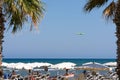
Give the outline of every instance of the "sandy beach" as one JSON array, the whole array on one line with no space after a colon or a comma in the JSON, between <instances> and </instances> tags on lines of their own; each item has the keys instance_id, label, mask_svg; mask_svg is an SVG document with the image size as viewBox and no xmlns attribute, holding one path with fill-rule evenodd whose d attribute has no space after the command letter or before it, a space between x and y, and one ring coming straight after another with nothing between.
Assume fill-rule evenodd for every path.
<instances>
[{"instance_id":1,"label":"sandy beach","mask_svg":"<svg viewBox=\"0 0 120 80\"><path fill-rule=\"evenodd\" d=\"M31 66L30 63L25 63L27 64L21 63L16 63L18 64L14 63L16 64L11 63L7 64L8 63L3 63L3 66L6 66L6 70L3 70L7 72L4 72L4 80L118 80L116 72L114 71L115 67L113 69L113 62L111 65L112 67L108 66L95 62L91 62L85 63L81 66L76 66L76 64L71 62L62 62L64 63L59 63L55 65L53 65L49 63L31 63ZM24 76L23 74L24 72Z\"/></svg>"},{"instance_id":2,"label":"sandy beach","mask_svg":"<svg viewBox=\"0 0 120 80\"><path fill-rule=\"evenodd\" d=\"M113 59L5 59L3 63L2 63L4 74L3 76L4 80L94 80L116 80L117 78L117 76L115 72L116 64L115 60Z\"/></svg>"},{"instance_id":3,"label":"sandy beach","mask_svg":"<svg viewBox=\"0 0 120 80\"><path fill-rule=\"evenodd\" d=\"M4 80L119 80L117 78L117 74L114 72L110 72L105 75L98 74L100 73L98 72L92 72L88 71L84 73L82 73L78 75L71 76L71 74L64 75L50 76L50 73L43 74L38 72L39 71L30 71L28 75L24 76L24 77L19 74L17 74L14 72L12 72L12 74L8 76L7 75L5 76L4 74Z\"/></svg>"}]
</instances>

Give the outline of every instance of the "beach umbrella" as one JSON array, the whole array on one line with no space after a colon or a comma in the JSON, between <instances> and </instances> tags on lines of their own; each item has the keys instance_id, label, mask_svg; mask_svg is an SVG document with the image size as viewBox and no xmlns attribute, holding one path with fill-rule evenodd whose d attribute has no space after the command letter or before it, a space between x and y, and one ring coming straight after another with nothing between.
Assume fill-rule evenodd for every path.
<instances>
[{"instance_id":1,"label":"beach umbrella","mask_svg":"<svg viewBox=\"0 0 120 80\"><path fill-rule=\"evenodd\" d=\"M91 77L92 75L93 80L96 80L95 77L98 71L108 71L110 69L106 66L105 66L102 64L95 62L90 62L86 63L82 64L83 65L75 69L84 70L83 73L85 76L86 72L86 71L90 71L91 73Z\"/></svg>"},{"instance_id":2,"label":"beach umbrella","mask_svg":"<svg viewBox=\"0 0 120 80\"><path fill-rule=\"evenodd\" d=\"M109 70L109 67L106 66L102 64L95 62L87 62L89 63L84 63L83 65L75 69L87 70L94 71L105 70Z\"/></svg>"}]
</instances>

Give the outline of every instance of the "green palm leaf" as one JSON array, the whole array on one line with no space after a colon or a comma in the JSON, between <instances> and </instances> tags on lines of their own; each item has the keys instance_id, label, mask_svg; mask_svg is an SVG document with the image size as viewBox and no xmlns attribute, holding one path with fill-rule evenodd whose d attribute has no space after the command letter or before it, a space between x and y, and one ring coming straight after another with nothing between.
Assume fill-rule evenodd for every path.
<instances>
[{"instance_id":1,"label":"green palm leaf","mask_svg":"<svg viewBox=\"0 0 120 80\"><path fill-rule=\"evenodd\" d=\"M7 21L9 24L9 28L13 27L12 28L12 32L14 33L17 32L17 31L22 29L22 25L23 26L26 21L27 23L27 21L31 23L31 25L33 24L36 28L37 26L37 25L40 21L40 20L43 16L44 9L43 4L40 0L39 1L37 0L4 0L4 10L6 17ZM32 21L33 23L30 22Z\"/></svg>"},{"instance_id":2,"label":"green palm leaf","mask_svg":"<svg viewBox=\"0 0 120 80\"><path fill-rule=\"evenodd\" d=\"M85 12L86 11L89 11L89 13L92 9L97 7L98 8L105 4L105 3L109 1L107 0L88 0L84 7Z\"/></svg>"},{"instance_id":3,"label":"green palm leaf","mask_svg":"<svg viewBox=\"0 0 120 80\"><path fill-rule=\"evenodd\" d=\"M117 57L116 62L117 60L117 66L116 70L119 80L120 80L120 0L112 0L112 2L104 9L103 14L107 20L110 19L112 19L116 26L116 32L117 42L116 40L117 48ZM110 2L110 0L109 1L107 0L88 0L86 4L85 5L84 10L89 12L93 9L95 8L99 8L103 5L108 2Z\"/></svg>"}]
</instances>

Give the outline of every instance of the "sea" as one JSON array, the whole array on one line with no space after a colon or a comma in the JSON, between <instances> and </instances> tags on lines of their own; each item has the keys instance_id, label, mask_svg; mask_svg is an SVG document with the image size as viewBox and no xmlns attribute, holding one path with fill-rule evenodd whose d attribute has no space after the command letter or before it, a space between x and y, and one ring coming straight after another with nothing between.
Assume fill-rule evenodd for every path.
<instances>
[{"instance_id":1,"label":"sea","mask_svg":"<svg viewBox=\"0 0 120 80\"><path fill-rule=\"evenodd\" d=\"M17 62L27 63L40 62L46 63L47 61L47 63L56 64L64 62L70 62L74 63L78 66L80 66L84 63L91 62L97 62L102 64L105 63L110 62L114 62L117 60L115 59L91 59L93 58L86 59L88 58L84 59L72 58L3 58L3 62L12 63L19 63Z\"/></svg>"},{"instance_id":2,"label":"sea","mask_svg":"<svg viewBox=\"0 0 120 80\"><path fill-rule=\"evenodd\" d=\"M14 64L12 67L15 65L16 66L15 64L17 64L17 66L24 66L20 63L29 64L30 64L34 66L33 62L34 63L42 63L43 65L47 63L48 64L57 65L55 64L66 63L72 63L77 64L74 66L82 66L82 64L89 62L95 62L103 64L109 62L116 62L116 59L95 59L91 58L87 59L86 57L86 59L72 58L3 58L3 60L2 60L5 65L7 63L7 66L3 66L4 73L7 74L11 73L13 69L14 70L15 70L16 73L22 75L22 76L26 76L28 74L28 70L24 69L20 69L12 68L8 67L10 68L6 67L9 66L8 64ZM66 72L65 71L64 69L59 69L52 68L48 69L48 71L51 77L52 76L62 75ZM76 76L82 72L83 71L79 70L72 69L68 71L71 73L75 73L76 75ZM34 69L34 70L38 70L40 72L44 74L47 72L43 71L45 70L38 67L37 67L35 68Z\"/></svg>"}]
</instances>

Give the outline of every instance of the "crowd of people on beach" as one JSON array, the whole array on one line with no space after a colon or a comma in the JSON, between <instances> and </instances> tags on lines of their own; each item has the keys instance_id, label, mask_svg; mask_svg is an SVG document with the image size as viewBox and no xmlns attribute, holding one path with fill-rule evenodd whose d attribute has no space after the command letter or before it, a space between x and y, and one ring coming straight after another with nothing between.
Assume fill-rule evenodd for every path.
<instances>
[{"instance_id":1,"label":"crowd of people on beach","mask_svg":"<svg viewBox=\"0 0 120 80\"><path fill-rule=\"evenodd\" d=\"M44 75L39 72L40 71L35 71L33 72L32 70L28 70L28 75L27 75L24 77L19 74L15 74L17 73L13 70L10 74L4 74L4 80L48 80L49 76L49 74L44 74Z\"/></svg>"},{"instance_id":2,"label":"crowd of people on beach","mask_svg":"<svg viewBox=\"0 0 120 80\"><path fill-rule=\"evenodd\" d=\"M109 72L105 75L100 74L99 72L89 71L84 70L84 71L77 76L77 78L68 79L70 78L68 77L62 77L65 75L62 76L60 75L52 77L51 78L50 73L43 74L38 71L36 71L28 70L28 75L27 75L23 77L19 74L15 74L17 73L13 70L10 74L6 75L4 73L4 80L118 80L116 72ZM72 77L74 77L73 75Z\"/></svg>"},{"instance_id":3,"label":"crowd of people on beach","mask_svg":"<svg viewBox=\"0 0 120 80\"><path fill-rule=\"evenodd\" d=\"M83 73L81 73L78 80L119 80L117 75L116 72L107 72L107 73L103 75L98 72L92 71L83 71Z\"/></svg>"},{"instance_id":4,"label":"crowd of people on beach","mask_svg":"<svg viewBox=\"0 0 120 80\"><path fill-rule=\"evenodd\" d=\"M41 72L40 70L36 70L36 71L32 69L26 70L27 69L23 69L28 73L24 76L20 75L22 74L16 73L17 72L13 69L9 74L4 74L4 80L119 80L117 75L115 71L114 70L113 68L112 72L109 68L107 69L105 68L103 69L104 68L100 69L102 68L98 69L94 68L82 67L83 68L79 67L74 69L75 70L79 69L79 72L80 70L84 72L81 72L79 74L73 73L75 72L70 72L69 74L69 70L71 69L64 69L65 72L61 74L58 74L54 76L51 76L52 73L49 73L48 67L46 66L43 67L44 70L42 70L46 73ZM102 74L98 71L103 70L105 69L106 70L106 74Z\"/></svg>"},{"instance_id":5,"label":"crowd of people on beach","mask_svg":"<svg viewBox=\"0 0 120 80\"><path fill-rule=\"evenodd\" d=\"M4 75L4 80L22 80L24 79L20 76L22 75L16 74L16 73L13 69L12 72L8 74L4 73L3 77Z\"/></svg>"},{"instance_id":6,"label":"crowd of people on beach","mask_svg":"<svg viewBox=\"0 0 120 80\"><path fill-rule=\"evenodd\" d=\"M17 73L13 70L10 74L6 75L5 73L4 76L4 80L65 80L65 79L59 76L58 78L58 76L50 77L50 74L49 73L43 74L38 71L36 71L28 70L28 75L24 76L24 77L19 74L15 74Z\"/></svg>"}]
</instances>

